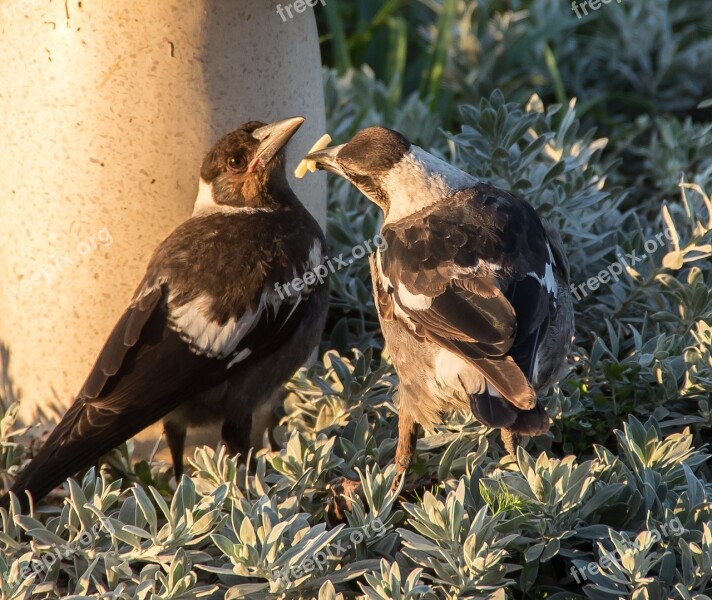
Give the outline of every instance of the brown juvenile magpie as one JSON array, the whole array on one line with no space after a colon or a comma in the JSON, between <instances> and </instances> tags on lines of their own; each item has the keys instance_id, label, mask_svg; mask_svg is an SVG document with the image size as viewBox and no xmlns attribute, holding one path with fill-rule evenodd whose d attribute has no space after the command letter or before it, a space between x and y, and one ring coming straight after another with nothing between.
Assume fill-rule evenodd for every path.
<instances>
[{"instance_id":1,"label":"brown juvenile magpie","mask_svg":"<svg viewBox=\"0 0 712 600\"><path fill-rule=\"evenodd\" d=\"M221 138L204 159L193 216L174 230L156 249L128 308L110 334L76 400L28 466L19 475L11 489L27 507L26 491L37 501L70 476L91 465L111 449L162 418L177 480L183 472L183 450L187 426L222 424L222 437L231 452L245 455L249 447L252 410L272 395L308 358L318 342L325 323L328 301L328 281L308 275L323 263L325 242L321 229L290 188L286 179L283 148L304 121L300 116L267 125L253 120ZM288 292L277 286L294 281ZM8 493L0 501L1 506L9 505Z\"/></svg>"},{"instance_id":2,"label":"brown juvenile magpie","mask_svg":"<svg viewBox=\"0 0 712 600\"><path fill-rule=\"evenodd\" d=\"M374 292L385 341L399 376L399 437L396 454L396 487L414 457L418 423L429 430L445 411L471 409L476 419L488 426L501 429L507 451L514 455L521 434L537 435L548 431L549 419L536 394L555 383L570 347L573 330L573 312L568 283L568 262L558 233L542 221L525 199L480 181L413 144L397 132L375 126L359 132L349 143L307 154L306 159L316 161L316 166L344 177L384 211L381 232L388 250L378 251L370 258Z\"/></svg>"}]
</instances>

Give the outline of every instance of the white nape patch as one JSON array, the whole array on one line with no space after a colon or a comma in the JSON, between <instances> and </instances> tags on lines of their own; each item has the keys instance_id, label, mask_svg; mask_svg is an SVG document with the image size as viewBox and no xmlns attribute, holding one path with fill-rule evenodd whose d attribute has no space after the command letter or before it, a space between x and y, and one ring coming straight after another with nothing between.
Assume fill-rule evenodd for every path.
<instances>
[{"instance_id":1,"label":"white nape patch","mask_svg":"<svg viewBox=\"0 0 712 600\"><path fill-rule=\"evenodd\" d=\"M397 292L397 298L404 307L416 310L428 310L432 304L432 298L421 294L413 294L408 291L405 286L399 286Z\"/></svg>"},{"instance_id":2,"label":"white nape patch","mask_svg":"<svg viewBox=\"0 0 712 600\"><path fill-rule=\"evenodd\" d=\"M558 297L558 287L553 270L554 258L549 244L547 241L547 248L549 256L549 261L546 263L544 276L540 277L536 272L528 272L527 275L537 280L549 293L553 293L554 297Z\"/></svg>"},{"instance_id":3,"label":"white nape patch","mask_svg":"<svg viewBox=\"0 0 712 600\"><path fill-rule=\"evenodd\" d=\"M213 212L219 209L217 204L214 199L212 183L207 183L201 176L199 183L199 188L193 210L193 216L199 213L209 212Z\"/></svg>"},{"instance_id":4,"label":"white nape patch","mask_svg":"<svg viewBox=\"0 0 712 600\"><path fill-rule=\"evenodd\" d=\"M390 207L384 222L391 223L408 216L417 211L442 201L447 197L458 191L475 185L479 180L427 152L418 146L412 145L403 158L394 166L383 180L382 185L389 198Z\"/></svg>"},{"instance_id":5,"label":"white nape patch","mask_svg":"<svg viewBox=\"0 0 712 600\"><path fill-rule=\"evenodd\" d=\"M208 183L201 177L200 179L198 192L194 206L192 216L202 216L218 212L226 214L253 214L263 212L273 212L273 210L268 208L246 207L238 207L222 204L218 204L215 200L213 187L212 183Z\"/></svg>"}]
</instances>

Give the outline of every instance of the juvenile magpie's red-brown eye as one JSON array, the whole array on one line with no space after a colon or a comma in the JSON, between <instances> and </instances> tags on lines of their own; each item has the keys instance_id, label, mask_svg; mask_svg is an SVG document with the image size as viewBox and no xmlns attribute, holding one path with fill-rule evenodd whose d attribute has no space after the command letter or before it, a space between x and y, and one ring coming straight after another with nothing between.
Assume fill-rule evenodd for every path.
<instances>
[{"instance_id":1,"label":"juvenile magpie's red-brown eye","mask_svg":"<svg viewBox=\"0 0 712 600\"><path fill-rule=\"evenodd\" d=\"M228 167L231 171L235 172L244 171L247 165L247 159L242 155L236 155L229 158L228 163Z\"/></svg>"}]
</instances>

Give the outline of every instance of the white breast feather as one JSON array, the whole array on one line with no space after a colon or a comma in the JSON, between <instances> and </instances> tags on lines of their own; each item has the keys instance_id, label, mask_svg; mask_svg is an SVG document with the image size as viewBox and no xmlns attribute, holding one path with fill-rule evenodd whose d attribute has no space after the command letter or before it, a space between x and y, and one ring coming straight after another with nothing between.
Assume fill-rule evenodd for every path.
<instances>
[{"instance_id":1,"label":"white breast feather","mask_svg":"<svg viewBox=\"0 0 712 600\"><path fill-rule=\"evenodd\" d=\"M483 385L484 379L472 365L460 357L446 349L440 349L435 359L435 369L436 383L443 388L460 392L461 391L468 394L479 393L483 390Z\"/></svg>"}]
</instances>

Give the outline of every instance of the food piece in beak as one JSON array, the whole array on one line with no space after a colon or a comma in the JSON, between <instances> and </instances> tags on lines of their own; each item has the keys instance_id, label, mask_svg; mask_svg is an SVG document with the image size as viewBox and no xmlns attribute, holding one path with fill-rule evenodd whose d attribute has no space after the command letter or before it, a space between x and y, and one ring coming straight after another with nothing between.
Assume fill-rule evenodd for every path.
<instances>
[{"instance_id":1,"label":"food piece in beak","mask_svg":"<svg viewBox=\"0 0 712 600\"><path fill-rule=\"evenodd\" d=\"M305 157L306 160L314 163L317 169L329 171L346 178L338 161L338 155L345 145L340 145L338 146L332 146L324 149L311 152Z\"/></svg>"},{"instance_id":2,"label":"food piece in beak","mask_svg":"<svg viewBox=\"0 0 712 600\"><path fill-rule=\"evenodd\" d=\"M299 164L295 170L295 176L300 179L304 177L307 171L314 173L317 167L316 162L305 158ZM331 136L328 134L324 134L312 147L307 154L310 154L316 151L322 150L328 147L332 140Z\"/></svg>"}]
</instances>

